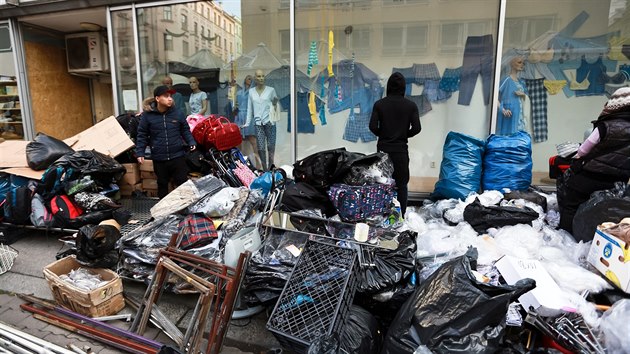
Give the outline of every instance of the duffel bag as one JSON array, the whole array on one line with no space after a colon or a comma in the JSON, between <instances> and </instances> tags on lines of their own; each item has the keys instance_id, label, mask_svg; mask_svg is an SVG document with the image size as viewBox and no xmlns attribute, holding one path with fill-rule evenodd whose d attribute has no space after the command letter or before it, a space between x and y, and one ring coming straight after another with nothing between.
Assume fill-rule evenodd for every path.
<instances>
[{"instance_id":1,"label":"duffel bag","mask_svg":"<svg viewBox=\"0 0 630 354\"><path fill-rule=\"evenodd\" d=\"M394 185L388 184L379 184L375 184L360 186L354 186L343 184L333 184L328 191L329 198L343 221L354 222L364 220L373 216L382 215L391 210L393 199L396 195Z\"/></svg>"}]
</instances>

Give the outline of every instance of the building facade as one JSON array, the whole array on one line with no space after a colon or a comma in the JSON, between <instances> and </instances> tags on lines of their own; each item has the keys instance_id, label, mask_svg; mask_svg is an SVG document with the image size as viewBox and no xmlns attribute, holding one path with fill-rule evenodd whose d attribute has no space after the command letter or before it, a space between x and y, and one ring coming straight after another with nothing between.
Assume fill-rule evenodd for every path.
<instances>
[{"instance_id":1,"label":"building facade","mask_svg":"<svg viewBox=\"0 0 630 354\"><path fill-rule=\"evenodd\" d=\"M383 94L388 76L395 70L407 76L408 96L418 104L423 132L409 141L411 167L410 191L430 192L439 176L444 143L448 132L458 132L484 141L492 133L504 132L500 89L514 58L523 58L525 68L517 73L528 91L513 129L527 131L532 139L534 184L547 183L548 158L556 154L556 144L581 141L612 91L627 84L630 17L626 0L360 0L256 0L133 2L127 1L89 2L68 0L48 3L40 1L0 2L0 95L5 112L0 125L5 138L31 139L39 131L63 138L79 132L104 117L140 110L140 103L167 74L173 77L176 88L185 96L189 76L200 76L203 88L209 93L212 113L230 116L231 85L241 86L245 76L261 68L282 99L281 120L277 123L276 164L288 164L311 153L343 146L352 151L368 153L376 151L376 141L367 128L372 103ZM103 50L110 67L95 71L69 72L68 61L82 54L68 49L66 36L95 31L104 38ZM309 114L308 93L315 95L318 103L317 115ZM99 25L90 30L84 23Z\"/></svg>"}]
</instances>

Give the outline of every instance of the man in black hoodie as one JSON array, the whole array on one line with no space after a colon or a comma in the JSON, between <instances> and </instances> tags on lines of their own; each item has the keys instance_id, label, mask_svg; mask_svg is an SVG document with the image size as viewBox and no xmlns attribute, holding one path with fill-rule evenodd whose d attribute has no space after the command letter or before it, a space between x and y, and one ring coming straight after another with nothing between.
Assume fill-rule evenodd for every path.
<instances>
[{"instance_id":1,"label":"man in black hoodie","mask_svg":"<svg viewBox=\"0 0 630 354\"><path fill-rule=\"evenodd\" d=\"M160 199L168 194L168 183L172 178L175 185L178 186L187 180L188 169L185 158L186 152L195 150L196 143L190 131L189 126L184 117L174 105L172 94L176 91L164 86L157 86L154 91L154 99L142 114L138 128L136 144L136 156L139 164L144 163L145 149L148 144L151 148L154 171L157 177L158 195Z\"/></svg>"},{"instance_id":2,"label":"man in black hoodie","mask_svg":"<svg viewBox=\"0 0 630 354\"><path fill-rule=\"evenodd\" d=\"M406 85L404 76L400 72L395 72L389 78L387 84L386 97L379 100L374 104L369 126L370 131L378 137L377 150L388 154L393 163L394 168L393 177L396 182L397 198L401 205L401 211L404 218L407 204L408 190L407 185L410 177L409 172L408 138L415 136L421 131L418 108L416 104L404 97Z\"/></svg>"}]
</instances>

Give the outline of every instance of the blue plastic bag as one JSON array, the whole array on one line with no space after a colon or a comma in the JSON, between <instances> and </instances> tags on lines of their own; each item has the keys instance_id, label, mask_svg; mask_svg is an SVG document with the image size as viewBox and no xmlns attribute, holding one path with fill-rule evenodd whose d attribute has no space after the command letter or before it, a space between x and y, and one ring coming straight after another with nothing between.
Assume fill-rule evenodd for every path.
<instances>
[{"instance_id":1,"label":"blue plastic bag","mask_svg":"<svg viewBox=\"0 0 630 354\"><path fill-rule=\"evenodd\" d=\"M251 189L257 189L261 190L264 198L266 198L270 191L275 188L284 183L286 174L285 174L284 170L278 169L273 170L275 171L268 171L264 173L252 181L249 187Z\"/></svg>"},{"instance_id":2,"label":"blue plastic bag","mask_svg":"<svg viewBox=\"0 0 630 354\"><path fill-rule=\"evenodd\" d=\"M486 152L483 161L482 185L484 191L489 190L496 190L500 191L507 189L514 191L521 190L527 190L531 184L532 176L532 156L531 138L529 134L523 131L518 132L507 136L496 135L492 134L487 138L486 147Z\"/></svg>"},{"instance_id":3,"label":"blue plastic bag","mask_svg":"<svg viewBox=\"0 0 630 354\"><path fill-rule=\"evenodd\" d=\"M441 199L448 199L452 198L465 199L470 193L479 191L481 183L482 165L485 141L464 134L450 131L445 140L443 151L443 158L441 163L439 179L436 184L431 197Z\"/></svg>"}]
</instances>

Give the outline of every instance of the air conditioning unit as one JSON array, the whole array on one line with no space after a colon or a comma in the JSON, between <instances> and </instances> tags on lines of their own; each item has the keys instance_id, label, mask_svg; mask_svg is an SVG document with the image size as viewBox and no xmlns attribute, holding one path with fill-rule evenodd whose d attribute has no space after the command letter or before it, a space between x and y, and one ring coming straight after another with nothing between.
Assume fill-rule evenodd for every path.
<instances>
[{"instance_id":1,"label":"air conditioning unit","mask_svg":"<svg viewBox=\"0 0 630 354\"><path fill-rule=\"evenodd\" d=\"M68 73L89 73L109 71L109 61L106 41L103 35L98 32L84 32L86 33L69 34L65 36Z\"/></svg>"}]
</instances>

